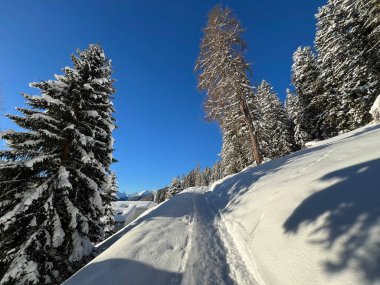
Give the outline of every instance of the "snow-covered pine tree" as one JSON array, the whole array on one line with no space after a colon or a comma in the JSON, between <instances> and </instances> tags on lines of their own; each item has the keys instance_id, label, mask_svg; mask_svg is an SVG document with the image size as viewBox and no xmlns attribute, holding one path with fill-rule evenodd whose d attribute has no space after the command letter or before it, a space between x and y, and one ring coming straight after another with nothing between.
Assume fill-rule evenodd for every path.
<instances>
[{"instance_id":1,"label":"snow-covered pine tree","mask_svg":"<svg viewBox=\"0 0 380 285\"><path fill-rule=\"evenodd\" d=\"M199 163L196 168L194 170L195 182L195 186L203 186L203 177L201 169Z\"/></svg>"},{"instance_id":2,"label":"snow-covered pine tree","mask_svg":"<svg viewBox=\"0 0 380 285\"><path fill-rule=\"evenodd\" d=\"M253 96L247 96L247 100L249 108L251 112L251 116L253 120L254 125L256 129L257 137L257 139L259 143L261 152L264 160L268 159L267 155L268 153L268 149L270 148L271 140L270 136L269 135L265 130L265 122L264 122L262 117L263 115L260 109L257 93L257 85L254 89L254 93ZM242 133L243 137L244 136L242 140L245 141L246 136ZM249 164L255 163L252 161L245 166L251 165ZM244 151L247 148L243 147Z\"/></svg>"},{"instance_id":3,"label":"snow-covered pine tree","mask_svg":"<svg viewBox=\"0 0 380 285\"><path fill-rule=\"evenodd\" d=\"M195 169L192 169L184 176L183 181L183 188L185 189L190 187L194 187L195 185L196 176L195 173Z\"/></svg>"},{"instance_id":4,"label":"snow-covered pine tree","mask_svg":"<svg viewBox=\"0 0 380 285\"><path fill-rule=\"evenodd\" d=\"M185 189L183 189L182 181L177 177L173 179L170 186L169 187L168 191L166 193L166 200L170 199L171 198Z\"/></svg>"},{"instance_id":5,"label":"snow-covered pine tree","mask_svg":"<svg viewBox=\"0 0 380 285\"><path fill-rule=\"evenodd\" d=\"M239 158L239 155L238 146L236 146L236 141L238 144L239 140L236 137L236 135L234 135L230 132L223 134L222 147L221 153L223 169L223 176L233 174L238 172L243 168Z\"/></svg>"},{"instance_id":6,"label":"snow-covered pine tree","mask_svg":"<svg viewBox=\"0 0 380 285\"><path fill-rule=\"evenodd\" d=\"M205 186L209 186L212 182L212 169L210 167L206 167L203 172L202 174L203 178L203 185Z\"/></svg>"},{"instance_id":7,"label":"snow-covered pine tree","mask_svg":"<svg viewBox=\"0 0 380 285\"><path fill-rule=\"evenodd\" d=\"M221 155L223 167L226 175L238 172L244 168L255 162L251 152L251 146L249 136L249 132L242 114L240 110L236 108L231 108L228 113L226 113L221 126L223 137L223 142ZM250 96L246 96L246 100L255 126L258 140L261 146L262 140L260 130L260 125L255 121L256 117L253 117L257 114L254 111L257 106L257 102L254 101L255 96L251 93Z\"/></svg>"},{"instance_id":8,"label":"snow-covered pine tree","mask_svg":"<svg viewBox=\"0 0 380 285\"><path fill-rule=\"evenodd\" d=\"M377 66L376 70L380 73L380 16L379 18L380 12L380 4L379 0L358 0L354 2L356 10L360 13L361 19L365 20L364 21L364 26L368 34L368 42L371 47L372 55L371 61L374 66Z\"/></svg>"},{"instance_id":9,"label":"snow-covered pine tree","mask_svg":"<svg viewBox=\"0 0 380 285\"><path fill-rule=\"evenodd\" d=\"M363 18L355 0L329 0L327 4L321 8L317 16L318 22L316 40L316 47L318 51L319 64L322 71L321 78L324 84L325 111L322 125L320 128L324 130L325 137L334 135L354 129L368 123L371 119L369 110L380 91L378 49L374 48L374 44L371 40L371 30L366 23L368 19Z\"/></svg>"},{"instance_id":10,"label":"snow-covered pine tree","mask_svg":"<svg viewBox=\"0 0 380 285\"><path fill-rule=\"evenodd\" d=\"M300 106L299 97L288 89L286 91L287 95L285 103L285 111L291 123L291 126L293 130L295 143L296 143L298 147L304 147L306 142L310 140L310 135L307 134L303 129L301 125L302 112L302 108Z\"/></svg>"},{"instance_id":11,"label":"snow-covered pine tree","mask_svg":"<svg viewBox=\"0 0 380 285\"><path fill-rule=\"evenodd\" d=\"M246 139L244 129L228 129L223 132L223 141L221 154L222 160L223 175L228 175L236 173L240 171L250 164L248 158L247 154L248 154L246 146Z\"/></svg>"},{"instance_id":12,"label":"snow-covered pine tree","mask_svg":"<svg viewBox=\"0 0 380 285\"><path fill-rule=\"evenodd\" d=\"M104 231L100 219L104 213L104 209L101 198L101 190L107 186L110 165L113 161L113 143L112 132L115 127L113 115L114 109L111 101L114 90L110 62L99 45L90 45L88 49L78 52L78 56L72 56L74 68L64 67L64 75L56 75L54 80L44 81L30 84L40 90L41 95L32 96L23 94L30 108L17 108L24 116L7 115L14 123L27 130L23 132L9 131L2 133L1 137L6 140L9 150L0 151L0 157L7 162L0 166L1 183L0 212L0 253L2 273L0 284L59 284L77 269L91 255L93 248L92 242L97 241L103 237Z\"/></svg>"},{"instance_id":13,"label":"snow-covered pine tree","mask_svg":"<svg viewBox=\"0 0 380 285\"><path fill-rule=\"evenodd\" d=\"M268 138L270 138L270 142L267 149L263 149L264 157L270 158L274 158L291 153L295 149L295 145L291 128L291 124L277 95L272 89L272 88L265 80L257 87L257 92L258 106L261 113L262 124L263 131Z\"/></svg>"},{"instance_id":14,"label":"snow-covered pine tree","mask_svg":"<svg viewBox=\"0 0 380 285\"><path fill-rule=\"evenodd\" d=\"M313 99L322 93L322 85L320 81L320 71L317 63L317 59L310 47L299 47L296 51L293 56L292 74L291 79L297 96L298 106L297 124L296 125L298 131L295 134L295 139L302 148L306 142L311 140L317 136L316 133L315 126L318 125L318 115L325 111L318 109L318 104L312 104Z\"/></svg>"},{"instance_id":15,"label":"snow-covered pine tree","mask_svg":"<svg viewBox=\"0 0 380 285\"><path fill-rule=\"evenodd\" d=\"M251 153L258 165L262 162L262 158L257 141L256 132L248 105L246 100L246 96L253 93L247 74L249 70L249 66L244 57L244 53L246 45L241 36L243 30L239 22L233 15L231 9L215 6L209 14L209 18L204 33L200 49L200 54L197 60L196 69L199 73L198 80L198 88L202 91L207 91L207 97L205 103L205 108L208 119L217 121L221 126L227 114L236 109L240 110L246 126L248 130L251 146Z\"/></svg>"},{"instance_id":16,"label":"snow-covered pine tree","mask_svg":"<svg viewBox=\"0 0 380 285\"><path fill-rule=\"evenodd\" d=\"M212 180L210 181L214 182L218 180L223 178L223 170L221 161L217 160L212 167Z\"/></svg>"},{"instance_id":17,"label":"snow-covered pine tree","mask_svg":"<svg viewBox=\"0 0 380 285\"><path fill-rule=\"evenodd\" d=\"M104 238L106 238L110 236L114 233L114 223L115 225L114 215L115 215L113 210L112 203L113 202L118 200L117 194L119 189L118 184L116 179L116 175L113 171L109 177L108 187L104 190L102 191L101 195L104 208L104 214L102 218L101 219L102 224L103 222L104 234Z\"/></svg>"}]
</instances>

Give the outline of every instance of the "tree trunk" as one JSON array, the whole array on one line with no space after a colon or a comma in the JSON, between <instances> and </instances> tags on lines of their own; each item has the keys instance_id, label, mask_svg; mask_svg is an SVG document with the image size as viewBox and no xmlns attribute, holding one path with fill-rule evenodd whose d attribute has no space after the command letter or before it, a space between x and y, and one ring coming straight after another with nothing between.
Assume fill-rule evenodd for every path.
<instances>
[{"instance_id":1,"label":"tree trunk","mask_svg":"<svg viewBox=\"0 0 380 285\"><path fill-rule=\"evenodd\" d=\"M249 109L245 99L242 94L237 95L239 98L240 108L244 115L244 120L248 127L251 141L251 145L253 157L256 162L257 165L260 165L262 162L262 155L261 155L257 139L255 127L254 128L252 117L249 111Z\"/></svg>"}]
</instances>

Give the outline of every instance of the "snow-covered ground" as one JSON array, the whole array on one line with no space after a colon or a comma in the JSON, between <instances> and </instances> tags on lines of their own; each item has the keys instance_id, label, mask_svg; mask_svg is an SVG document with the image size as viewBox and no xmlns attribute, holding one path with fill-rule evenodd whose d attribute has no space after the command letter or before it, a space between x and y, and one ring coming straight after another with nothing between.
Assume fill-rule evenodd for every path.
<instances>
[{"instance_id":1,"label":"snow-covered ground","mask_svg":"<svg viewBox=\"0 0 380 285\"><path fill-rule=\"evenodd\" d=\"M129 224L144 212L150 208L154 207L155 203L151 201L115 201L117 202L112 202L112 206L115 214L115 219L117 230L118 230L120 226L122 227Z\"/></svg>"},{"instance_id":2,"label":"snow-covered ground","mask_svg":"<svg viewBox=\"0 0 380 285\"><path fill-rule=\"evenodd\" d=\"M216 182L209 188L190 188L145 213L130 226L123 229L116 242L71 278L64 284L281 284L380 284L380 127L375 125L366 127L323 142L314 143L311 147L280 159L273 160L257 167L250 168Z\"/></svg>"}]
</instances>

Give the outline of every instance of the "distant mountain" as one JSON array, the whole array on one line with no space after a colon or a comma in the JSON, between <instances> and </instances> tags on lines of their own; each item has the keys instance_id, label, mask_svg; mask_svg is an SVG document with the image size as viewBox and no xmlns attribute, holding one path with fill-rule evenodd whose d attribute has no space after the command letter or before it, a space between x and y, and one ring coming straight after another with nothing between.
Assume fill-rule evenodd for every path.
<instances>
[{"instance_id":1,"label":"distant mountain","mask_svg":"<svg viewBox=\"0 0 380 285\"><path fill-rule=\"evenodd\" d=\"M128 193L118 192L117 195L118 199L119 197L119 201L130 201L149 200L147 201L152 200L153 202L154 192L155 191L151 191L145 190L144 191L132 193ZM146 199L149 197L151 199Z\"/></svg>"},{"instance_id":2,"label":"distant mountain","mask_svg":"<svg viewBox=\"0 0 380 285\"><path fill-rule=\"evenodd\" d=\"M117 196L119 201L124 201L128 200L128 194L127 194L123 192L117 192L116 196Z\"/></svg>"}]
</instances>

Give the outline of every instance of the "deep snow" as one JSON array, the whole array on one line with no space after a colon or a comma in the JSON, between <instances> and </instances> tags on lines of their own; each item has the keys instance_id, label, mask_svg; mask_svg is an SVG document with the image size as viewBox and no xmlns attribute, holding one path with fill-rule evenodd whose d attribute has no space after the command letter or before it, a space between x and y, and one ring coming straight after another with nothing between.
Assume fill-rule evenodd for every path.
<instances>
[{"instance_id":1,"label":"deep snow","mask_svg":"<svg viewBox=\"0 0 380 285\"><path fill-rule=\"evenodd\" d=\"M252 167L216 182L209 188L189 188L172 199L150 210L133 223L122 230L113 240L119 239L101 254L71 278L64 284L274 284L380 284L380 188L379 184L380 166L380 127L374 124L323 142L313 143L311 147L288 156L268 162L257 167Z\"/></svg>"}]
</instances>

